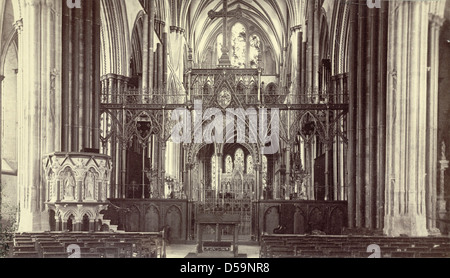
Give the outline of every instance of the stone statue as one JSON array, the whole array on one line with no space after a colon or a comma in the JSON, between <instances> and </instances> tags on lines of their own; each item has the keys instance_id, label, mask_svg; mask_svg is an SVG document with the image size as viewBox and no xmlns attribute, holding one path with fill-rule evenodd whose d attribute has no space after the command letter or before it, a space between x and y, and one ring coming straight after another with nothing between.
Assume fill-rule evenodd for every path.
<instances>
[{"instance_id":1,"label":"stone statue","mask_svg":"<svg viewBox=\"0 0 450 278\"><path fill-rule=\"evenodd\" d=\"M75 179L72 172L71 173L70 169L67 169L66 172L66 176L63 183L64 185L64 199L74 199L75 180Z\"/></svg>"},{"instance_id":2,"label":"stone statue","mask_svg":"<svg viewBox=\"0 0 450 278\"><path fill-rule=\"evenodd\" d=\"M300 188L299 192L298 197L300 200L307 200L308 198L307 199L307 194L306 190L305 183L304 181L299 181L300 185Z\"/></svg>"},{"instance_id":3,"label":"stone statue","mask_svg":"<svg viewBox=\"0 0 450 278\"><path fill-rule=\"evenodd\" d=\"M52 171L51 170L48 176L49 186L48 191L49 189L48 199L51 200L55 197L56 197L56 188L55 177L55 173Z\"/></svg>"},{"instance_id":4,"label":"stone statue","mask_svg":"<svg viewBox=\"0 0 450 278\"><path fill-rule=\"evenodd\" d=\"M85 195L85 199L92 199L94 198L93 194L95 182L95 173L91 170L86 173L86 175L84 193Z\"/></svg>"}]
</instances>

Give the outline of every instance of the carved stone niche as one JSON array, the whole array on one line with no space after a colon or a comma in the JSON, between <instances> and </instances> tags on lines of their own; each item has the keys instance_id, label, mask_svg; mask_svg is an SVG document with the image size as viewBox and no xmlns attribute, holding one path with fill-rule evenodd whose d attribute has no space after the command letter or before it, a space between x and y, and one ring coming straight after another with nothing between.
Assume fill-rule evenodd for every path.
<instances>
[{"instance_id":1,"label":"carved stone niche","mask_svg":"<svg viewBox=\"0 0 450 278\"><path fill-rule=\"evenodd\" d=\"M90 216L90 221L99 218L99 213L106 203L111 194L110 185L112 165L110 157L106 155L87 153L53 153L44 157L43 162L45 178L45 203L48 210L54 210L56 215L62 216L60 220L65 221L67 212L71 211L78 223L84 215L77 215L82 212Z\"/></svg>"}]
</instances>

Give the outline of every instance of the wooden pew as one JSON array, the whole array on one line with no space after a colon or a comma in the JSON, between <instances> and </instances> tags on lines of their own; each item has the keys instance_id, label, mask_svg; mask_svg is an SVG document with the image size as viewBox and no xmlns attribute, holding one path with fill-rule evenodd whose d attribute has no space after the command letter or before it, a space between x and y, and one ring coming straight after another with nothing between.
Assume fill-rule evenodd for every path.
<instances>
[{"instance_id":1,"label":"wooden pew","mask_svg":"<svg viewBox=\"0 0 450 278\"><path fill-rule=\"evenodd\" d=\"M413 258L415 257L415 253L413 252L407 251L404 251L400 252L393 252L389 255L391 255L391 258Z\"/></svg>"},{"instance_id":2,"label":"wooden pew","mask_svg":"<svg viewBox=\"0 0 450 278\"><path fill-rule=\"evenodd\" d=\"M34 251L36 252L18 252L14 251L13 256L15 258L39 258L39 256L38 252Z\"/></svg>"},{"instance_id":3,"label":"wooden pew","mask_svg":"<svg viewBox=\"0 0 450 278\"><path fill-rule=\"evenodd\" d=\"M66 252L44 252L42 257L45 258L68 258L69 256L70 255Z\"/></svg>"},{"instance_id":4,"label":"wooden pew","mask_svg":"<svg viewBox=\"0 0 450 278\"><path fill-rule=\"evenodd\" d=\"M269 246L267 249L267 254L268 258L286 258L293 257L297 256L295 247L291 246Z\"/></svg>"},{"instance_id":5,"label":"wooden pew","mask_svg":"<svg viewBox=\"0 0 450 278\"><path fill-rule=\"evenodd\" d=\"M303 250L305 251L301 251L299 255L298 255L299 257L310 258L324 258L326 257L322 250Z\"/></svg>"},{"instance_id":6,"label":"wooden pew","mask_svg":"<svg viewBox=\"0 0 450 278\"><path fill-rule=\"evenodd\" d=\"M441 252L421 252L423 253L418 253L420 254L416 257L423 258L450 258L450 254L449 253Z\"/></svg>"}]
</instances>

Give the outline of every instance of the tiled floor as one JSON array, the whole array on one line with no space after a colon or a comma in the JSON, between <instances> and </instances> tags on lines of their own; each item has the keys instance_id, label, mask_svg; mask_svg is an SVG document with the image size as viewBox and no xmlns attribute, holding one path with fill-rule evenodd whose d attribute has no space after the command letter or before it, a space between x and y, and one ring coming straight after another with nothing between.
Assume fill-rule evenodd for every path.
<instances>
[{"instance_id":1,"label":"tiled floor","mask_svg":"<svg viewBox=\"0 0 450 278\"><path fill-rule=\"evenodd\" d=\"M167 246L166 247L166 254L167 258L184 258L190 253L196 253L196 244L190 243L188 244L171 244ZM239 250L239 254L246 254L247 259L248 258L259 258L259 252L260 248L259 245L239 245L238 250Z\"/></svg>"}]
</instances>

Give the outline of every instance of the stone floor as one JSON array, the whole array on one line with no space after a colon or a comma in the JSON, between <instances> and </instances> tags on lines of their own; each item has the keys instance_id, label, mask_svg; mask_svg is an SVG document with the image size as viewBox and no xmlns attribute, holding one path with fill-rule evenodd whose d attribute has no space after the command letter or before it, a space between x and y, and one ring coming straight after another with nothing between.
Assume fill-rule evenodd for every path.
<instances>
[{"instance_id":1,"label":"stone floor","mask_svg":"<svg viewBox=\"0 0 450 278\"><path fill-rule=\"evenodd\" d=\"M196 243L188 243L186 244L171 244L166 247L166 254L167 258L185 258L189 254L196 253ZM259 258L259 252L260 248L259 245L239 245L238 250L240 254L245 254L247 258ZM211 258L215 258L217 257L211 254ZM209 253L212 254L214 253Z\"/></svg>"}]
</instances>

